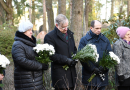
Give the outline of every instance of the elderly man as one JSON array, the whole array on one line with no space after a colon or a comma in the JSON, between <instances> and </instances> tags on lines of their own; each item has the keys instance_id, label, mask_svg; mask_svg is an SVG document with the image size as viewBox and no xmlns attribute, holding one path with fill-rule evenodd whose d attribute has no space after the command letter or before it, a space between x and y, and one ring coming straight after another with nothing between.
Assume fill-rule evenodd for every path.
<instances>
[{"instance_id":1,"label":"elderly man","mask_svg":"<svg viewBox=\"0 0 130 90\"><path fill-rule=\"evenodd\" d=\"M81 62L82 66L82 82L85 86L87 89L88 90L105 90L105 86L109 85L108 84L108 69L104 69L101 67L99 67L98 63L89 62L89 64ZM99 21L95 20L91 22L91 26L89 31L87 32L86 36L82 37L80 41L78 49L80 50L88 44L90 44L90 43L95 45L97 49L98 55L99 53L99 57L98 62L102 57L104 52L105 52L109 53L107 52L111 51L111 46L109 40L101 33L101 29L102 25ZM96 75L92 80L91 82L88 82L88 80L91 76L94 72ZM103 81L99 75L101 73L105 74L105 80Z\"/></svg>"},{"instance_id":2,"label":"elderly man","mask_svg":"<svg viewBox=\"0 0 130 90\"><path fill-rule=\"evenodd\" d=\"M73 36L73 32L71 32L68 28L68 20L65 15L61 14L60 14L56 17L55 22L55 26L54 30L53 30L47 34L46 35L44 39L44 43L47 43L53 45L55 49L55 53L51 58L51 59L53 62L51 64L51 71L52 85L55 89L56 90L74 90L75 85L76 81L76 71L75 66L77 62L74 60L72 60L72 52L74 55L77 51L74 40ZM64 66L66 65L69 67L66 71L63 67Z\"/></svg>"}]
</instances>

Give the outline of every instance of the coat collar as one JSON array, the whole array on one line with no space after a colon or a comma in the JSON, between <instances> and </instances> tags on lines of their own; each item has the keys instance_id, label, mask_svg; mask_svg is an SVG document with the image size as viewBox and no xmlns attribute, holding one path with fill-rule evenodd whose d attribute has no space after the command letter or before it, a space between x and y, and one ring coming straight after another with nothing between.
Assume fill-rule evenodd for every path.
<instances>
[{"instance_id":1,"label":"coat collar","mask_svg":"<svg viewBox=\"0 0 130 90\"><path fill-rule=\"evenodd\" d=\"M33 47L36 46L36 39L33 35L32 38L32 39L27 36L21 32L17 31L16 31L14 39L16 41L20 41L24 43Z\"/></svg>"},{"instance_id":2,"label":"coat collar","mask_svg":"<svg viewBox=\"0 0 130 90\"><path fill-rule=\"evenodd\" d=\"M59 29L55 26L54 30L56 31L58 37L60 37L63 41L67 43L65 39L63 38L62 34ZM68 29L67 31L68 35L68 41L69 43L69 39L72 38L74 33L72 32Z\"/></svg>"},{"instance_id":3,"label":"coat collar","mask_svg":"<svg viewBox=\"0 0 130 90\"><path fill-rule=\"evenodd\" d=\"M130 45L126 43L123 39L120 38L119 40L121 41L124 46L125 47L130 48Z\"/></svg>"},{"instance_id":4,"label":"coat collar","mask_svg":"<svg viewBox=\"0 0 130 90\"><path fill-rule=\"evenodd\" d=\"M90 31L88 31L85 37L86 37L87 41L88 41L93 38L90 33ZM102 39L105 43L106 41L106 40L105 36L101 33L101 35L99 40Z\"/></svg>"}]
</instances>

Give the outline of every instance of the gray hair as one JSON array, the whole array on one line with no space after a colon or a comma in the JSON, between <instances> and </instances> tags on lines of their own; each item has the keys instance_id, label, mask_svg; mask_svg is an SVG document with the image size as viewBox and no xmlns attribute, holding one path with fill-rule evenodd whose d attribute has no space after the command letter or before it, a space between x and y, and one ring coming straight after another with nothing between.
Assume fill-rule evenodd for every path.
<instances>
[{"instance_id":1,"label":"gray hair","mask_svg":"<svg viewBox=\"0 0 130 90\"><path fill-rule=\"evenodd\" d=\"M59 14L55 19L55 25L58 24L58 25L63 24L67 21L66 20L68 21L67 17L65 15L61 14Z\"/></svg>"}]
</instances>

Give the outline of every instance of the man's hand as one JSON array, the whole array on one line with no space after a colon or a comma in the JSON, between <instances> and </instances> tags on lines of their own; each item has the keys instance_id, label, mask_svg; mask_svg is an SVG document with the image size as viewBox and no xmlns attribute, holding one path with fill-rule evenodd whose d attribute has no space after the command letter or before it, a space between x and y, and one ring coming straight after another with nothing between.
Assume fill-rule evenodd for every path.
<instances>
[{"instance_id":1,"label":"man's hand","mask_svg":"<svg viewBox=\"0 0 130 90\"><path fill-rule=\"evenodd\" d=\"M108 68L104 68L101 66L100 65L99 70L103 73L105 73L109 71L109 69Z\"/></svg>"},{"instance_id":2,"label":"man's hand","mask_svg":"<svg viewBox=\"0 0 130 90\"><path fill-rule=\"evenodd\" d=\"M78 61L73 60L69 58L67 58L66 63L67 65L71 66L75 66L77 62Z\"/></svg>"},{"instance_id":3,"label":"man's hand","mask_svg":"<svg viewBox=\"0 0 130 90\"><path fill-rule=\"evenodd\" d=\"M98 69L100 68L94 68L94 73L96 74L100 74L102 72Z\"/></svg>"}]
</instances>

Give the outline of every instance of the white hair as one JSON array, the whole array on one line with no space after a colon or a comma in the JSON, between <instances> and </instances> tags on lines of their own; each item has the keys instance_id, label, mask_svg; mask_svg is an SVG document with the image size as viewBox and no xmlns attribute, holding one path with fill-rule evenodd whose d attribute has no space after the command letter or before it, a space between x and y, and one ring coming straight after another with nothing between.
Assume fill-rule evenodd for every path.
<instances>
[{"instance_id":1,"label":"white hair","mask_svg":"<svg viewBox=\"0 0 130 90\"><path fill-rule=\"evenodd\" d=\"M59 14L55 19L55 25L58 24L58 25L63 24L67 21L66 20L68 21L67 17L65 15L61 14Z\"/></svg>"}]
</instances>

